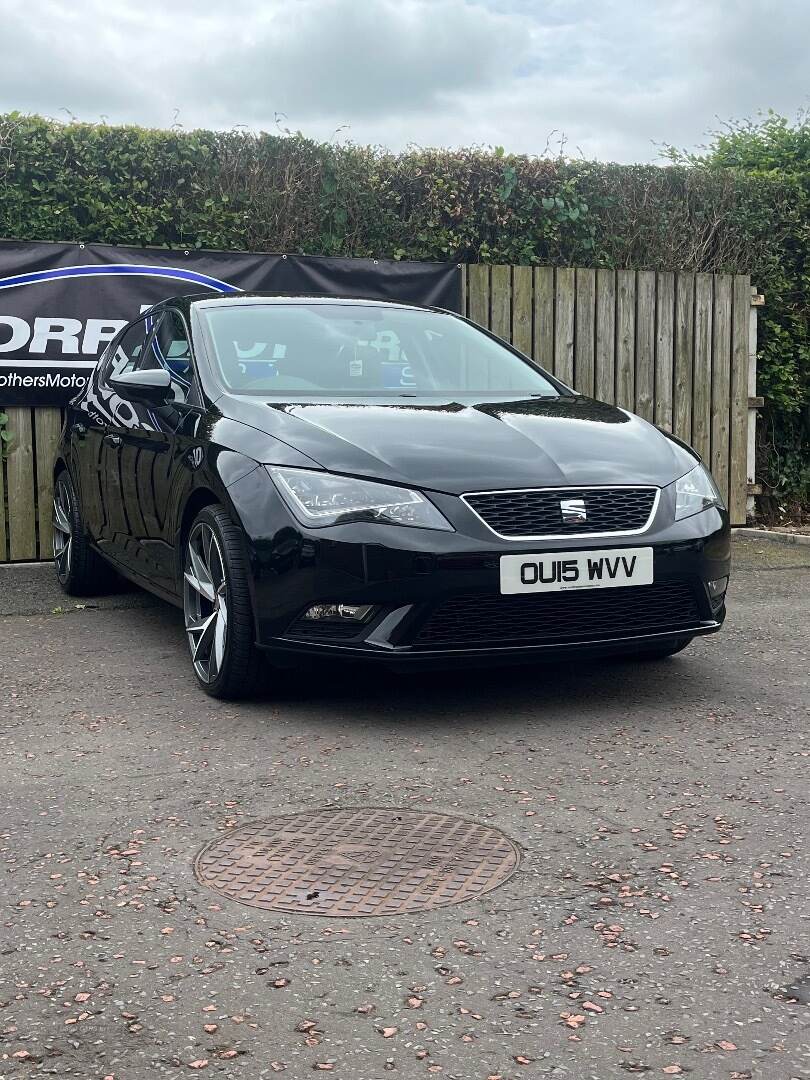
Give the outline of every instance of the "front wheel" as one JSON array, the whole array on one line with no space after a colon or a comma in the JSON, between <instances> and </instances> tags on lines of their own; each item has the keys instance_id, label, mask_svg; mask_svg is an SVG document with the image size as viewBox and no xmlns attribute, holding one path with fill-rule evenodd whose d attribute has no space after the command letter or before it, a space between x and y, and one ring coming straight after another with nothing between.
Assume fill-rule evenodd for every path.
<instances>
[{"instance_id":1,"label":"front wheel","mask_svg":"<svg viewBox=\"0 0 810 1080\"><path fill-rule=\"evenodd\" d=\"M185 626L195 675L202 688L211 696L223 699L234 699L249 696L258 688L263 665L261 655L254 642L254 627L248 583L248 568L241 534L222 505L213 505L203 509L194 520L185 543L183 585Z\"/></svg>"}]
</instances>

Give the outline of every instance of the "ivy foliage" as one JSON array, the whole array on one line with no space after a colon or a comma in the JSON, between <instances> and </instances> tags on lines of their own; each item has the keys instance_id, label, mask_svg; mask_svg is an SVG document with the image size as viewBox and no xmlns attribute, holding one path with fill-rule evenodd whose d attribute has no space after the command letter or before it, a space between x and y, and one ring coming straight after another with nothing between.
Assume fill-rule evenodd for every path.
<instances>
[{"instance_id":1,"label":"ivy foliage","mask_svg":"<svg viewBox=\"0 0 810 1080\"><path fill-rule=\"evenodd\" d=\"M770 480L779 490L799 490L804 482L797 460L798 417L807 402L807 125L792 126L778 118L723 133L702 157L669 151L672 163L665 166L624 166L566 159L509 155L502 149L412 149L396 155L373 147L315 142L299 134L167 130L62 122L13 113L0 116L0 235L8 238L456 261L749 273L768 298L762 344L762 387L769 400L768 422L773 445Z\"/></svg>"}]
</instances>

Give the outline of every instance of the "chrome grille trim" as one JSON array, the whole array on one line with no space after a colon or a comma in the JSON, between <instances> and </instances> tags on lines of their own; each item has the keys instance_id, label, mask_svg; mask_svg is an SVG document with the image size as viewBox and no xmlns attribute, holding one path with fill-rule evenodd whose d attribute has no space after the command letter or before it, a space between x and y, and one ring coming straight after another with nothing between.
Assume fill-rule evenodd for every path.
<instances>
[{"instance_id":1,"label":"chrome grille trim","mask_svg":"<svg viewBox=\"0 0 810 1080\"><path fill-rule=\"evenodd\" d=\"M592 485L556 487L541 487L467 492L460 496L461 500L489 532L501 539L516 542L522 542L528 540L556 540L587 539L605 537L637 536L648 530L658 511L662 489L653 485L637 484L606 484L604 485ZM555 492L563 499L568 493L613 490L641 489L654 492L653 502L648 518L642 527L631 530L553 534L548 533L512 535L503 534L494 529L467 500L478 495L522 494L534 492Z\"/></svg>"}]
</instances>

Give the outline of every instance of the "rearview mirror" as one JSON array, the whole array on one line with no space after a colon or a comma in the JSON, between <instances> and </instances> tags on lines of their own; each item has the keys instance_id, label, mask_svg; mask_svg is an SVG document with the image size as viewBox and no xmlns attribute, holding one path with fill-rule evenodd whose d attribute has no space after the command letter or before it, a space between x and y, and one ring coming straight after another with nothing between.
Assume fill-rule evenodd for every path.
<instances>
[{"instance_id":1,"label":"rearview mirror","mask_svg":"<svg viewBox=\"0 0 810 1080\"><path fill-rule=\"evenodd\" d=\"M109 378L109 385L121 396L127 399L146 402L153 404L165 404L173 399L173 393L171 387L171 378L169 372L163 369L148 369L122 373L113 378Z\"/></svg>"}]
</instances>

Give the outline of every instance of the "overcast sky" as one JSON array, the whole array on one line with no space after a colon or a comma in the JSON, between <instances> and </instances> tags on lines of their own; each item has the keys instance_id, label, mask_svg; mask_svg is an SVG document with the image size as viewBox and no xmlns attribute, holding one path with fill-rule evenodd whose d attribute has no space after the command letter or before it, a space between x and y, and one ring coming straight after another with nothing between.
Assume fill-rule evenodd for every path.
<instances>
[{"instance_id":1,"label":"overcast sky","mask_svg":"<svg viewBox=\"0 0 810 1080\"><path fill-rule=\"evenodd\" d=\"M560 132L567 136L567 153L623 162L657 160L656 141L695 148L719 121L747 116L767 107L792 115L810 103L810 0L229 0L219 4L203 0L0 0L0 111L17 110L64 118L67 110L80 119L150 125L277 130L277 115L282 125L319 139L337 138L401 149L408 145L502 145L510 152L542 153L549 139L556 151Z\"/></svg>"}]
</instances>

